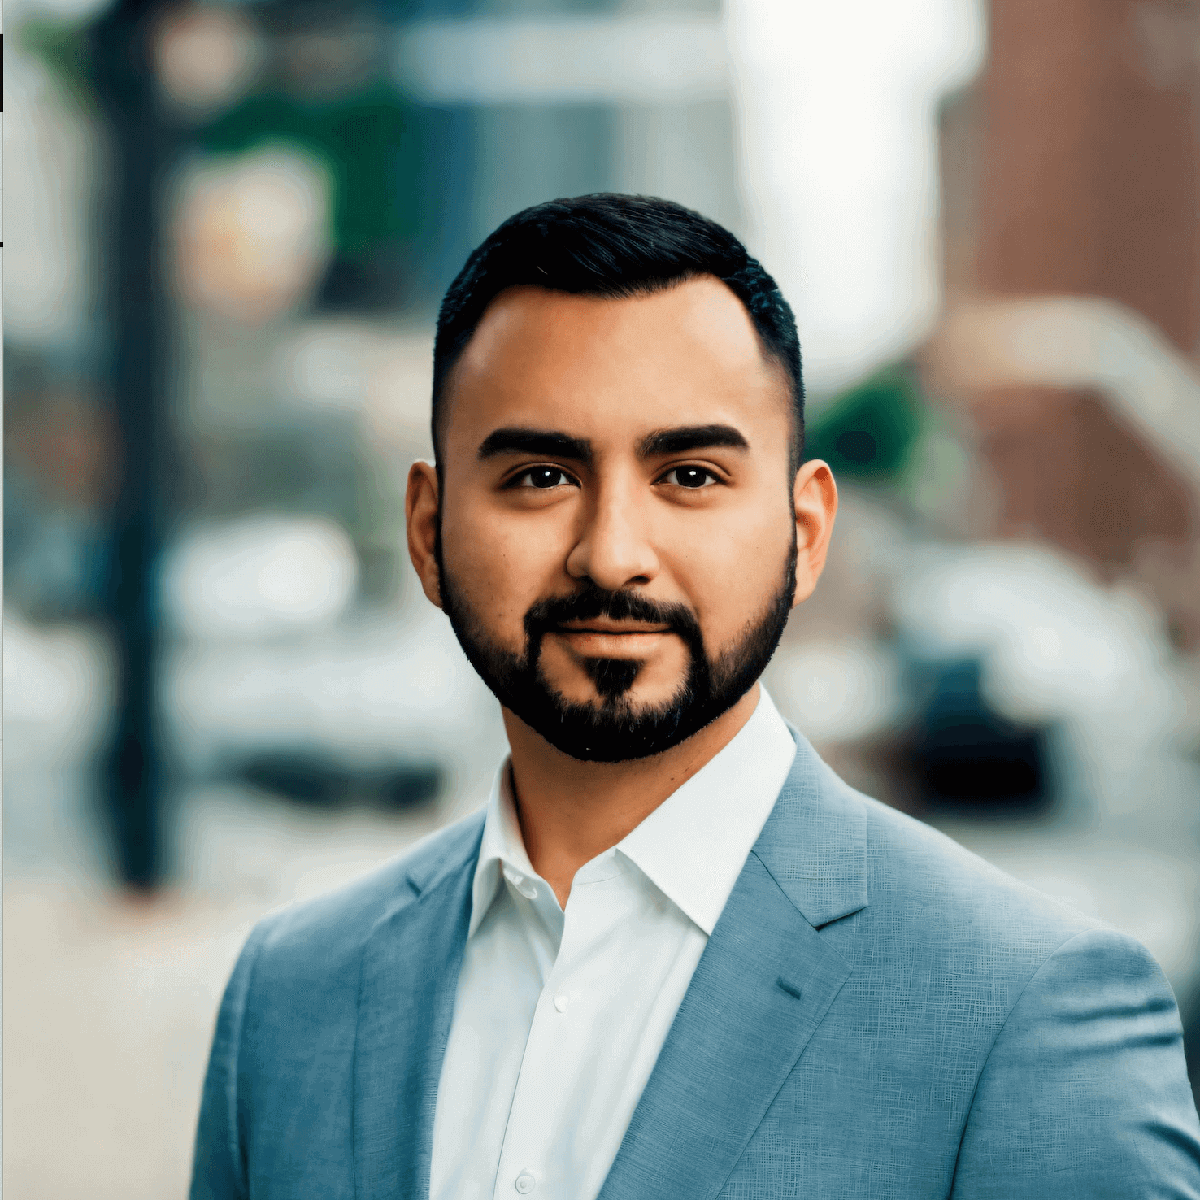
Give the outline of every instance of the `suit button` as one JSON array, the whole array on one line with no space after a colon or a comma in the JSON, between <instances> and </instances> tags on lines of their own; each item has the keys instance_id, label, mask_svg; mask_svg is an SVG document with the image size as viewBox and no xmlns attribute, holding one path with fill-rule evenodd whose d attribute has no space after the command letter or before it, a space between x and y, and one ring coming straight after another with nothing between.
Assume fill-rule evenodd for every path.
<instances>
[{"instance_id":1,"label":"suit button","mask_svg":"<svg viewBox=\"0 0 1200 1200\"><path fill-rule=\"evenodd\" d=\"M536 1187L536 1180L533 1174L525 1170L515 1178L514 1185L517 1192L523 1194L528 1194L533 1192Z\"/></svg>"}]
</instances>

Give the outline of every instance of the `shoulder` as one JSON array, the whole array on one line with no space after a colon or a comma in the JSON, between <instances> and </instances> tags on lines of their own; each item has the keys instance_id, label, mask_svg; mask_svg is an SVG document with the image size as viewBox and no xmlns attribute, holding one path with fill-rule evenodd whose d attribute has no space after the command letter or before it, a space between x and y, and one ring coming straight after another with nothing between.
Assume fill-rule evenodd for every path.
<instances>
[{"instance_id":1,"label":"shoulder","mask_svg":"<svg viewBox=\"0 0 1200 1200\"><path fill-rule=\"evenodd\" d=\"M385 920L402 924L423 908L415 901L426 896L425 912L437 911L439 884L463 877L476 856L484 817L479 812L420 841L390 863L339 891L268 914L253 930L236 963L221 1004L204 1088L196 1146L192 1196L246 1195L247 1139L253 1143L256 1129L267 1130L264 1162L280 1147L287 1157L295 1147L278 1143L277 1129L294 1127L298 1111L312 1116L310 1137L324 1140L322 1154L340 1155L345 1121L332 1119L327 1096L349 1085L346 1065L354 1062L365 946ZM409 925L418 958L430 931Z\"/></svg>"},{"instance_id":2,"label":"shoulder","mask_svg":"<svg viewBox=\"0 0 1200 1200\"><path fill-rule=\"evenodd\" d=\"M796 733L797 751L790 774L755 849L777 880L811 924L851 950L855 942L880 937L911 946L918 955L924 948L1010 945L1035 958L1083 931L1100 927L1099 922L1022 883L923 822L854 790L824 763L804 738Z\"/></svg>"},{"instance_id":3,"label":"shoulder","mask_svg":"<svg viewBox=\"0 0 1200 1200\"><path fill-rule=\"evenodd\" d=\"M994 1001L1014 1001L1021 988L1053 953L1082 934L1094 934L1093 945L1115 949L1137 945L1093 918L1013 878L932 827L853 790L821 762L816 772L820 830L828 832L825 843L839 847L831 868L860 876L861 910L825 928L829 942L858 966L872 965L944 981L954 989L988 988Z\"/></svg>"},{"instance_id":4,"label":"shoulder","mask_svg":"<svg viewBox=\"0 0 1200 1200\"><path fill-rule=\"evenodd\" d=\"M1018 880L925 823L852 791L853 799L863 810L865 831L864 850L872 906L900 917L910 934L937 945L971 945L991 949L1032 965L1080 933L1105 931L1103 923Z\"/></svg>"},{"instance_id":5,"label":"shoulder","mask_svg":"<svg viewBox=\"0 0 1200 1200\"><path fill-rule=\"evenodd\" d=\"M1101 928L1101 923L1011 876L926 823L843 786L863 813L865 863L872 903L901 907L933 926L945 922L964 932L995 925L1013 930L1045 929L1048 936L1066 938L1088 929Z\"/></svg>"},{"instance_id":6,"label":"shoulder","mask_svg":"<svg viewBox=\"0 0 1200 1200\"><path fill-rule=\"evenodd\" d=\"M478 811L421 839L398 857L338 890L270 913L259 922L247 942L245 953L293 971L307 963L319 964L324 975L336 961L356 955L381 921L389 920L450 871L469 862L477 853L483 825L483 811Z\"/></svg>"}]
</instances>

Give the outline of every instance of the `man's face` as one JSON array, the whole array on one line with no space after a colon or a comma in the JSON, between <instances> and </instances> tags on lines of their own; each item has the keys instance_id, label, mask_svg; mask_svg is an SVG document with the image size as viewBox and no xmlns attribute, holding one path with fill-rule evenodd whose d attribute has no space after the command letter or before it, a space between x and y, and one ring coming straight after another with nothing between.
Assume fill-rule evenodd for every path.
<instances>
[{"instance_id":1,"label":"man's face","mask_svg":"<svg viewBox=\"0 0 1200 1200\"><path fill-rule=\"evenodd\" d=\"M494 300L449 378L445 396L437 592L469 659L505 707L563 752L580 759L614 761L643 757L674 746L731 707L752 686L776 647L795 596L796 526L789 461L790 398L783 370L764 354L741 302L718 280L702 277L651 295L614 300L514 287Z\"/></svg>"}]
</instances>

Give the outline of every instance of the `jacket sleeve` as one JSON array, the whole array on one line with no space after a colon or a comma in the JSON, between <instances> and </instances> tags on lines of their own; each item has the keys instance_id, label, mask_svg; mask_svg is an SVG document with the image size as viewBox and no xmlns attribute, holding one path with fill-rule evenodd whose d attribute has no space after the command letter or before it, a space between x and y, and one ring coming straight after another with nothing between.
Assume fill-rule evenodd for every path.
<instances>
[{"instance_id":1,"label":"jacket sleeve","mask_svg":"<svg viewBox=\"0 0 1200 1200\"><path fill-rule=\"evenodd\" d=\"M1180 1020L1171 988L1150 954L1134 940L1107 929L1093 929L1069 939L1038 969L1011 1010L980 1075L962 1138L951 1200L1157 1200L1200 1199L1200 1124L1186 1073Z\"/></svg>"},{"instance_id":2,"label":"jacket sleeve","mask_svg":"<svg viewBox=\"0 0 1200 1200\"><path fill-rule=\"evenodd\" d=\"M245 1162L239 1127L238 1064L242 1025L254 966L264 930L261 924L252 934L243 948L225 990L219 1011L202 1094L198 1128L195 1143L189 1200L245 1200L247 1193Z\"/></svg>"}]
</instances>

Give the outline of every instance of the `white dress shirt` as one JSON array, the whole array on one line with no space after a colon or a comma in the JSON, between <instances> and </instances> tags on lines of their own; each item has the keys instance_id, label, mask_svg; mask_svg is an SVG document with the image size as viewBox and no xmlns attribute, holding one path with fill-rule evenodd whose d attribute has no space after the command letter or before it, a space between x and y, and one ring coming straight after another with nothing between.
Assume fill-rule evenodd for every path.
<instances>
[{"instance_id":1,"label":"white dress shirt","mask_svg":"<svg viewBox=\"0 0 1200 1200\"><path fill-rule=\"evenodd\" d=\"M763 689L752 717L727 746L621 841L577 870L564 912L549 885L532 869L522 841L505 760L491 792L473 885L471 919L438 1093L433 1135L431 1200L478 1200L526 1195L553 1200L594 1200L609 1169L701 954L791 767L796 745L772 701Z\"/></svg>"}]
</instances>

